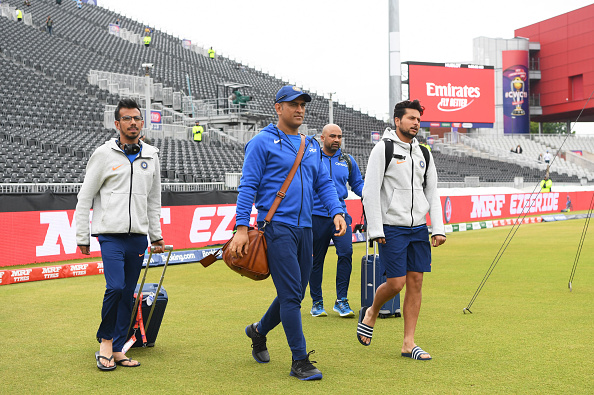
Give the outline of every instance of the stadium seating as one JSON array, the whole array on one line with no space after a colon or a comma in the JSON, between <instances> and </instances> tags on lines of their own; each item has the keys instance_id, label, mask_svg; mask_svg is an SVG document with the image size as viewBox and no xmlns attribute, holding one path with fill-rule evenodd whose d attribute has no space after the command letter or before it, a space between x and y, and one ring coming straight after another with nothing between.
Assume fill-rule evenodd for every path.
<instances>
[{"instance_id":1,"label":"stadium seating","mask_svg":"<svg viewBox=\"0 0 594 395\"><path fill-rule=\"evenodd\" d=\"M542 170L546 169L544 162L538 160L539 155L549 152L553 158L559 151L563 143L563 150L581 150L593 153L594 139L588 137L564 136L536 136L506 135L504 136L480 136L466 137L462 138L463 143L470 147L499 158L510 163L516 163ZM565 159L559 155L553 161L550 168L556 179L563 179L562 175L569 177L575 176L578 180L584 178L590 181L594 181L594 172L583 168ZM522 154L509 152L519 144L523 150Z\"/></svg>"},{"instance_id":2,"label":"stadium seating","mask_svg":"<svg viewBox=\"0 0 594 395\"><path fill-rule=\"evenodd\" d=\"M180 39L158 30L153 31L151 47L139 45L108 33L108 25L120 18L120 26L140 34L144 28L143 24L101 7L86 6L79 10L71 0L56 6L55 0L35 0L28 10L32 14L33 26L23 25L0 16L0 151L3 183L36 182L82 182L86 161L94 149L115 134L113 130L104 128L103 115L106 105L115 105L119 98L116 94L87 83L90 69L133 75L143 75L142 64L152 62L155 66L151 73L154 81L189 95L188 78L194 99L216 99L218 84L231 81L252 86L241 94L252 96L251 104L255 105L259 112L270 115L265 122L276 120L271 101L277 90L287 82L222 56L213 59L183 47ZM165 138L152 142L161 150L163 182L223 182L225 173L240 172L243 159L243 146L236 143L221 144L217 141L199 143ZM338 103L334 103L334 121L343 128L345 150L354 156L364 175L369 153L373 147L369 137L372 131L382 132L389 124ZM478 174L482 181L499 180L496 175L529 174L532 169L485 159L476 163L471 159L436 152L435 158L442 180L463 181L465 176ZM329 109L328 99L311 91L313 100L308 106L306 121L309 128L319 131L327 121ZM45 20L50 14L54 22L52 37L45 31ZM18 0L3 1L2 4L18 5Z\"/></svg>"}]
</instances>

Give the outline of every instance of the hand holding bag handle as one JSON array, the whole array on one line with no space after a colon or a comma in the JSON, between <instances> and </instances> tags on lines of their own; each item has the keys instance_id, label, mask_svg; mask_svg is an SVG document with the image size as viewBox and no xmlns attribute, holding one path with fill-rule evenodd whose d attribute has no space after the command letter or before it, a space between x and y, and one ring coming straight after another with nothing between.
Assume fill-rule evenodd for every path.
<instances>
[{"instance_id":1,"label":"hand holding bag handle","mask_svg":"<svg viewBox=\"0 0 594 395\"><path fill-rule=\"evenodd\" d=\"M264 224L261 229L256 230L252 228L248 232L249 246L248 253L240 258L232 256L229 246L234 236L220 249L199 261L205 268L216 261L218 255L222 250L222 257L226 264L233 270L244 276L248 277L254 280L261 280L266 279L269 275L268 264L266 250L266 241L264 237L264 230L267 224L269 224L275 212L279 206L286 193L299 166L304 155L305 147L305 136L301 134L301 144L294 163L288 175L277 194L275 199L264 220Z\"/></svg>"}]
</instances>

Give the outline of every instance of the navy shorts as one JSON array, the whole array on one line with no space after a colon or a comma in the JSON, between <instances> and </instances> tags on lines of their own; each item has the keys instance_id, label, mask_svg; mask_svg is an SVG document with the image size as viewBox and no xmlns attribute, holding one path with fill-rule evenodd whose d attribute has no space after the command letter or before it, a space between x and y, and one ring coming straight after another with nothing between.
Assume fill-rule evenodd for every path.
<instances>
[{"instance_id":1,"label":"navy shorts","mask_svg":"<svg viewBox=\"0 0 594 395\"><path fill-rule=\"evenodd\" d=\"M386 277L392 278L405 276L408 271L419 272L431 272L431 245L429 239L428 229L426 225L414 227L402 227L383 225L386 244L378 244L379 252L380 257L386 268Z\"/></svg>"}]
</instances>

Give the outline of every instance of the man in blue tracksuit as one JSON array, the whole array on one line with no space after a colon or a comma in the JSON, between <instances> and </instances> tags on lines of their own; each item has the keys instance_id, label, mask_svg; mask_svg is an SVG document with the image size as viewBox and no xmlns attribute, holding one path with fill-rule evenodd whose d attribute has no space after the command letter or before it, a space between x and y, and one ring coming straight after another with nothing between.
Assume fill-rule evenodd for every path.
<instances>
[{"instance_id":1,"label":"man in blue tracksuit","mask_svg":"<svg viewBox=\"0 0 594 395\"><path fill-rule=\"evenodd\" d=\"M342 236L333 236L334 232L333 222L328 211L316 195L314 195L314 205L312 221L313 237L313 266L309 284L313 305L310 312L313 317L327 316L323 303L322 288L323 267L330 240L332 239L338 256L336 278L336 291L337 297L333 309L342 317L354 317L354 313L349 305L347 296L352 266L352 231L351 226L352 220L347 212L347 232ZM321 137L322 155L322 161L328 168L344 210L346 213L346 206L344 199L348 197L348 190L346 186L347 181L356 195L361 196L364 183L358 166L353 157L341 151L342 132L339 126L334 124L328 124L323 128Z\"/></svg>"},{"instance_id":2,"label":"man in blue tracksuit","mask_svg":"<svg viewBox=\"0 0 594 395\"><path fill-rule=\"evenodd\" d=\"M304 156L283 200L269 224L263 223L268 211L295 161L301 140L298 129L303 122L306 102L311 102L311 97L296 87L288 85L277 91L274 107L279 119L277 125L270 124L246 144L244 164L238 192L236 215L237 232L230 245L231 256L242 256L250 248L247 233L254 201L258 212L257 220L260 228L264 227L270 272L278 295L259 322L246 327L245 332L252 340L252 355L258 363L268 363L270 359L266 344L266 334L282 322L292 355L291 375L303 380L314 380L323 378L321 372L314 367L307 351L302 326L300 309L312 268L312 210L315 190L334 221L336 235L343 235L346 230L345 213L327 170L320 160L320 147L317 141L311 137L306 138Z\"/></svg>"}]
</instances>

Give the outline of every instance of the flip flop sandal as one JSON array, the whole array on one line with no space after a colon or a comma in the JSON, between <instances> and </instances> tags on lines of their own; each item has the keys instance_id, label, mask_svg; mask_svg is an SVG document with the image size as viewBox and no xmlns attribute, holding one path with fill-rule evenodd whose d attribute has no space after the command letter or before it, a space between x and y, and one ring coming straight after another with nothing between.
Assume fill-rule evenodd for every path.
<instances>
[{"instance_id":1,"label":"flip flop sandal","mask_svg":"<svg viewBox=\"0 0 594 395\"><path fill-rule=\"evenodd\" d=\"M368 326L362 322L365 316L366 310L367 312L368 307L363 307L360 309L357 330L357 338L360 343L365 346L370 346L371 340L373 333L374 327ZM370 339L370 343L365 343L361 338L362 336L366 337Z\"/></svg>"},{"instance_id":2,"label":"flip flop sandal","mask_svg":"<svg viewBox=\"0 0 594 395\"><path fill-rule=\"evenodd\" d=\"M127 358L125 359L117 360L115 361L116 365L119 365L125 367L136 367L140 366L140 362L134 365L124 365L123 362L132 362L132 360L131 358Z\"/></svg>"},{"instance_id":3,"label":"flip flop sandal","mask_svg":"<svg viewBox=\"0 0 594 395\"><path fill-rule=\"evenodd\" d=\"M431 357L427 358L427 357L423 358L420 356L424 354L428 354L428 353L424 351L424 350L417 346L411 350L411 353L401 353L401 357L406 357L417 360L430 360L433 358Z\"/></svg>"},{"instance_id":4,"label":"flip flop sandal","mask_svg":"<svg viewBox=\"0 0 594 395\"><path fill-rule=\"evenodd\" d=\"M109 358L106 357L99 354L98 350L95 354L95 355L97 366L100 370L105 371L111 371L115 369L117 364L113 364L115 365L109 367L102 364L100 360L100 359L104 359L109 362L109 361L113 360L113 355Z\"/></svg>"}]
</instances>

